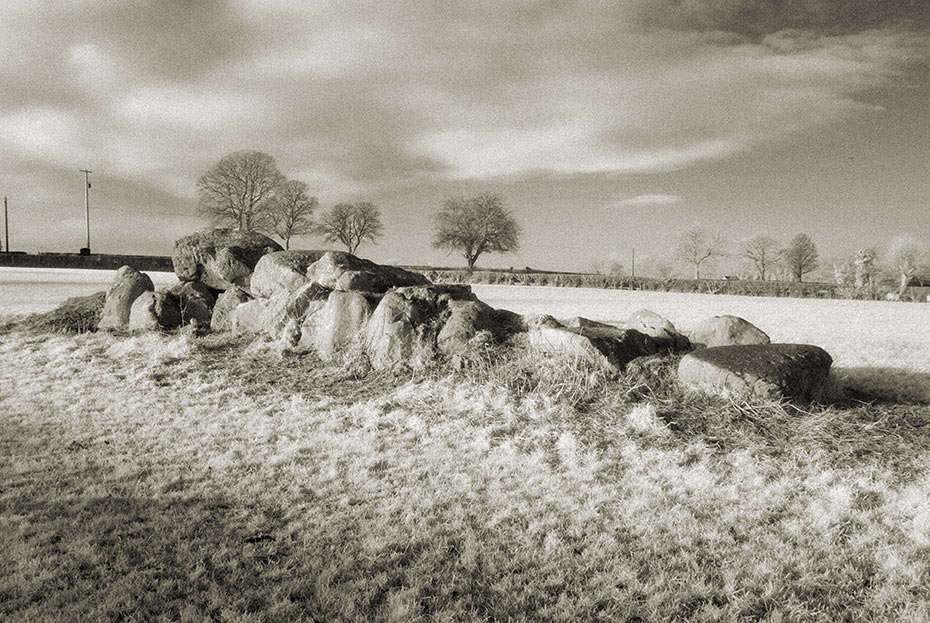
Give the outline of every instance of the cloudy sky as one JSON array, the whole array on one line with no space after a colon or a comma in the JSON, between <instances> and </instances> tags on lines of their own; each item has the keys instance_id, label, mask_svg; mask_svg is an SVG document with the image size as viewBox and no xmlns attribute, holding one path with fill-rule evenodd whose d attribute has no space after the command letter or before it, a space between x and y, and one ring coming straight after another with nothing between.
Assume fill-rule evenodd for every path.
<instances>
[{"instance_id":1,"label":"cloudy sky","mask_svg":"<svg viewBox=\"0 0 930 623\"><path fill-rule=\"evenodd\" d=\"M291 0L7 1L0 11L0 193L9 197L12 248L22 250L75 251L84 244L83 169L91 169L91 240L94 252L169 253L176 237L206 225L196 217L196 179L227 153L244 148L266 151L288 177L306 181L325 209L340 201L373 201L383 212L386 233L378 246L363 246L359 253L380 261L461 265L464 260L431 249L429 217L447 196L499 191L524 227L523 247L517 254L481 257L479 265L583 270L613 257L665 255L680 232L698 224L735 240L763 233L785 241L798 232L809 232L824 256L842 256L905 232L930 237L930 4L924 0L718 0L307 2ZM321 247L319 239L299 240L304 248Z\"/></svg>"}]
</instances>

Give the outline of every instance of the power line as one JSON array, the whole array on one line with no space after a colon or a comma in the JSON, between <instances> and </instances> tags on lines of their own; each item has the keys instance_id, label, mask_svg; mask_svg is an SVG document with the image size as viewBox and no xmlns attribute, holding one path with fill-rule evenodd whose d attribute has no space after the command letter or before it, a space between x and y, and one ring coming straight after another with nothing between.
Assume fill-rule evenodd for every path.
<instances>
[{"instance_id":1,"label":"power line","mask_svg":"<svg viewBox=\"0 0 930 623\"><path fill-rule=\"evenodd\" d=\"M128 208L122 208L108 207L95 204L95 210L99 210L143 216L156 214L159 215L185 217L196 217L196 213L184 213L170 212L159 210L153 210L146 207ZM73 203L61 201L54 201L34 199L25 199L24 204L35 204L52 207L67 208L73 208Z\"/></svg>"}]
</instances>

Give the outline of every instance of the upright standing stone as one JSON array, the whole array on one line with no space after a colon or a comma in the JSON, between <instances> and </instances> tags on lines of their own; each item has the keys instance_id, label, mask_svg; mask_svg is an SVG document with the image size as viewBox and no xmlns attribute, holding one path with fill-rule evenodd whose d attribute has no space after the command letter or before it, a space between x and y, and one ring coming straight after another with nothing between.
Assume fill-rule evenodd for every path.
<instances>
[{"instance_id":1,"label":"upright standing stone","mask_svg":"<svg viewBox=\"0 0 930 623\"><path fill-rule=\"evenodd\" d=\"M123 266L118 270L114 281L107 290L104 306L98 328L112 330L124 329L128 327L130 318L132 304L143 292L154 290L154 286L149 276L129 266Z\"/></svg>"}]
</instances>

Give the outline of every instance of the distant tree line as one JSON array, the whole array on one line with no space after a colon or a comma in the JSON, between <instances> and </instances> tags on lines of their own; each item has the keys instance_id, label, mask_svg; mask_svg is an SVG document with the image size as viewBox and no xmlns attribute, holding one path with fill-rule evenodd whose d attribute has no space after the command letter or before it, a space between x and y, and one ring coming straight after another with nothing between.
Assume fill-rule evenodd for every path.
<instances>
[{"instance_id":1,"label":"distant tree line","mask_svg":"<svg viewBox=\"0 0 930 623\"><path fill-rule=\"evenodd\" d=\"M764 281L772 278L801 282L820 267L820 256L816 245L807 233L799 233L783 246L775 239L766 235L755 236L738 244L733 252L729 251L725 240L719 235L711 233L703 228L692 228L680 234L673 255L680 263L693 269L695 279L701 279L701 268L717 259L730 256L745 260L752 268L756 279ZM930 256L924 243L910 235L900 235L892 240L882 255L874 248L865 248L858 251L855 257L834 266L833 278L836 285L849 287L857 290L874 289L880 279L887 281L892 280L897 284L899 296L920 277L930 275Z\"/></svg>"}]
</instances>

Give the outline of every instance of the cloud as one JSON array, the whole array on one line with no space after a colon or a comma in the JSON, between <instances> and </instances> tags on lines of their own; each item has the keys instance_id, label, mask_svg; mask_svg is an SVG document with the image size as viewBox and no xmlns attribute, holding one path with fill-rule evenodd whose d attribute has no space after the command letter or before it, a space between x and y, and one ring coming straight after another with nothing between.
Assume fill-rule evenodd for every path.
<instances>
[{"instance_id":1,"label":"cloud","mask_svg":"<svg viewBox=\"0 0 930 623\"><path fill-rule=\"evenodd\" d=\"M681 198L677 195L661 194L646 194L636 196L621 200L612 205L617 208L628 207L655 206L672 205L680 202Z\"/></svg>"},{"instance_id":2,"label":"cloud","mask_svg":"<svg viewBox=\"0 0 930 623\"><path fill-rule=\"evenodd\" d=\"M750 151L762 143L783 141L880 108L866 97L901 80L908 64L930 59L926 40L916 28L899 26L903 1L831 30L820 16L831 3L803 0L802 19L761 0L621 3L475 2L449 8L392 3L188 2L178 0L128 8L108 2L82 2L80 6L37 2L29 10L13 11L2 27L3 48L17 51L0 60L0 149L66 165L100 166L139 182L167 180L178 197L190 198L196 178L228 151L250 147L272 153L286 173L312 181L323 192L360 194L391 186L541 174L636 174L672 171Z\"/></svg>"}]
</instances>

